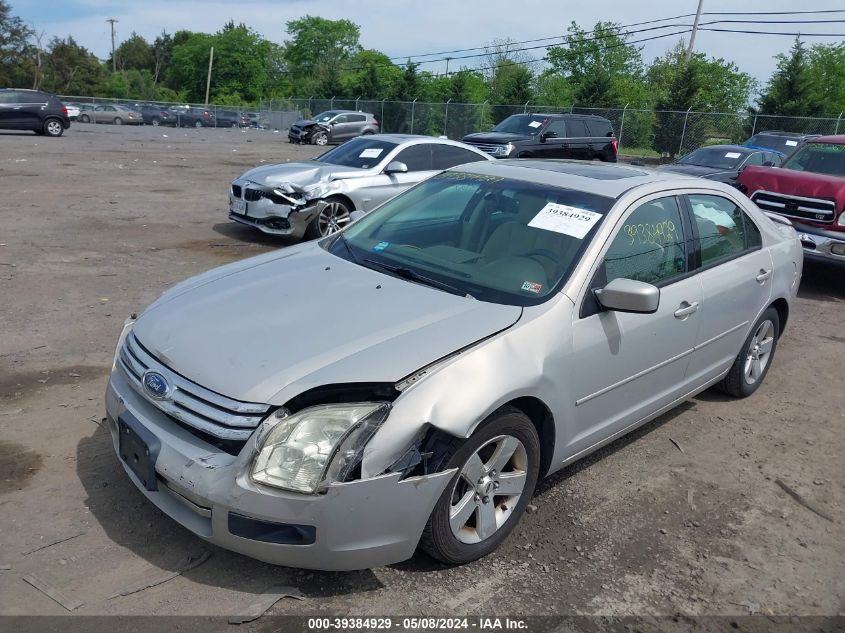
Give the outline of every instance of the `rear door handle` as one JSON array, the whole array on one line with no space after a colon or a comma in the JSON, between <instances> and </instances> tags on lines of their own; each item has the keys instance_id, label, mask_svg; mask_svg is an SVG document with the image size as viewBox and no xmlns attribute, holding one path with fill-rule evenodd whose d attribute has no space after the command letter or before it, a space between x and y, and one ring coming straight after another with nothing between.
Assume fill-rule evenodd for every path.
<instances>
[{"instance_id":1,"label":"rear door handle","mask_svg":"<svg viewBox=\"0 0 845 633\"><path fill-rule=\"evenodd\" d=\"M697 311L699 307L699 303L695 302L689 303L683 300L678 309L674 313L675 318L683 319Z\"/></svg>"},{"instance_id":2,"label":"rear door handle","mask_svg":"<svg viewBox=\"0 0 845 633\"><path fill-rule=\"evenodd\" d=\"M756 281L761 284L770 278L772 274L772 270L760 269L760 273L756 277Z\"/></svg>"}]
</instances>

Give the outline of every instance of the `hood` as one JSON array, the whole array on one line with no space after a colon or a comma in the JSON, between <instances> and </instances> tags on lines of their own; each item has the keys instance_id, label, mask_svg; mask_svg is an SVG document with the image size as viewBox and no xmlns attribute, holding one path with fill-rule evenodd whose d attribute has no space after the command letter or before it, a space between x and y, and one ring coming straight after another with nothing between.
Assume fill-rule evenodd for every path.
<instances>
[{"instance_id":1,"label":"hood","mask_svg":"<svg viewBox=\"0 0 845 633\"><path fill-rule=\"evenodd\" d=\"M743 171L739 178L739 183L747 189L747 195L751 196L755 192L762 189L768 191L811 198L831 199L835 201L837 212L841 212L845 206L845 177L799 171L781 168L750 166Z\"/></svg>"},{"instance_id":2,"label":"hood","mask_svg":"<svg viewBox=\"0 0 845 633\"><path fill-rule=\"evenodd\" d=\"M678 164L662 165L656 169L659 171L665 171L723 181L735 178L737 174L737 170L724 170L705 166Z\"/></svg>"},{"instance_id":3,"label":"hood","mask_svg":"<svg viewBox=\"0 0 845 633\"><path fill-rule=\"evenodd\" d=\"M285 183L303 186L314 184L320 181L360 177L369 174L369 170L358 169L314 161L289 163L259 166L244 173L240 178L248 180L266 186L278 186Z\"/></svg>"},{"instance_id":4,"label":"hood","mask_svg":"<svg viewBox=\"0 0 845 633\"><path fill-rule=\"evenodd\" d=\"M528 135L513 134L509 133L488 132L486 133L477 133L468 135L462 138L462 142L470 143L491 144L506 144L510 142L525 141L533 140L535 137Z\"/></svg>"},{"instance_id":5,"label":"hood","mask_svg":"<svg viewBox=\"0 0 845 633\"><path fill-rule=\"evenodd\" d=\"M314 242L254 259L254 264L224 267L217 275L206 273L198 283L189 282L160 298L137 319L133 331L142 345L172 370L211 390L241 401L281 404L305 390L322 385L356 382L394 382L437 360L513 325L521 317L521 307L481 302L392 277L333 256Z\"/></svg>"},{"instance_id":6,"label":"hood","mask_svg":"<svg viewBox=\"0 0 845 633\"><path fill-rule=\"evenodd\" d=\"M293 125L298 127L303 128L315 125L320 125L324 127L329 127L326 125L318 122L314 120L308 119L303 119L296 121Z\"/></svg>"}]
</instances>

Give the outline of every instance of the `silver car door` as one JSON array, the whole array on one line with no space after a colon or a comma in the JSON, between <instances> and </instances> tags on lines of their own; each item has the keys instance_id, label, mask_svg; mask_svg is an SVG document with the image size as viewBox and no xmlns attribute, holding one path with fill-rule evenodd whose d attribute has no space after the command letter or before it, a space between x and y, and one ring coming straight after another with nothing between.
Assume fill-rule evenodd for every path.
<instances>
[{"instance_id":1,"label":"silver car door","mask_svg":"<svg viewBox=\"0 0 845 633\"><path fill-rule=\"evenodd\" d=\"M572 386L574 401L566 452L574 454L618 433L674 402L685 393L687 370L700 324L701 286L697 273L691 271L685 219L677 197L661 195L640 200L629 209L618 224L573 323L571 372L566 378ZM616 278L628 278L653 284L660 288L659 308L652 315L604 310L592 292Z\"/></svg>"},{"instance_id":2,"label":"silver car door","mask_svg":"<svg viewBox=\"0 0 845 633\"><path fill-rule=\"evenodd\" d=\"M701 326L690 369L692 379L703 382L730 368L757 316L770 304L772 283L773 263L769 251L763 247L761 233L749 216L733 200L721 195L691 193L685 197L690 206L694 222L693 231L700 253L702 291Z\"/></svg>"},{"instance_id":3,"label":"silver car door","mask_svg":"<svg viewBox=\"0 0 845 633\"><path fill-rule=\"evenodd\" d=\"M361 211L368 212L383 203L421 181L434 175L438 171L432 169L431 143L419 143L393 152L382 164L382 171L374 175L350 181L350 186L354 188L357 192L355 196L361 203ZM407 172L384 173L384 169L394 161L403 162L408 168Z\"/></svg>"}]
</instances>

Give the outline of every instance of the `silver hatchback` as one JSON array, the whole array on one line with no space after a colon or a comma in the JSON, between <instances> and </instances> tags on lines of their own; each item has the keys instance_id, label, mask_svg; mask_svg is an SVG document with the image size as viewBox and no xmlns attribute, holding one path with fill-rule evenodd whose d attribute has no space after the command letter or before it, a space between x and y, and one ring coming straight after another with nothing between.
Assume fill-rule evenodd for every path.
<instances>
[{"instance_id":1,"label":"silver hatchback","mask_svg":"<svg viewBox=\"0 0 845 633\"><path fill-rule=\"evenodd\" d=\"M152 503L195 534L219 545L271 563L322 569L355 569L393 563L411 557L418 546L446 563L466 563L493 551L517 524L541 479L713 385L736 398L754 394L770 369L802 275L802 250L796 233L786 220L773 221L734 188L712 181L605 164L508 160L467 164L426 180L335 235L227 265L176 285L125 327L118 344L105 403L115 448L129 477Z\"/></svg>"}]
</instances>

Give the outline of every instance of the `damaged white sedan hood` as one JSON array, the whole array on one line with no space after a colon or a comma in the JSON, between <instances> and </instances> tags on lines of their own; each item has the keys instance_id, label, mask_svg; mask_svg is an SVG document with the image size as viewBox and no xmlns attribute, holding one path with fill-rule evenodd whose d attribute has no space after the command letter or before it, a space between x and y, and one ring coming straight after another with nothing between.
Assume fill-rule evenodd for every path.
<instances>
[{"instance_id":1,"label":"damaged white sedan hood","mask_svg":"<svg viewBox=\"0 0 845 633\"><path fill-rule=\"evenodd\" d=\"M240 178L262 185L270 187L276 187L286 184L303 187L315 184L321 181L362 177L370 174L370 170L358 169L312 161L304 162L268 165L261 166L250 170L243 174Z\"/></svg>"},{"instance_id":2,"label":"damaged white sedan hood","mask_svg":"<svg viewBox=\"0 0 845 633\"><path fill-rule=\"evenodd\" d=\"M136 322L133 331L142 345L168 367L200 385L231 398L251 402L281 404L308 389L328 384L374 382L394 383L428 364L511 326L521 317L521 307L481 302L382 274L329 254L315 242L255 258L251 266L247 261L206 274L197 282L188 281L153 304Z\"/></svg>"}]
</instances>

